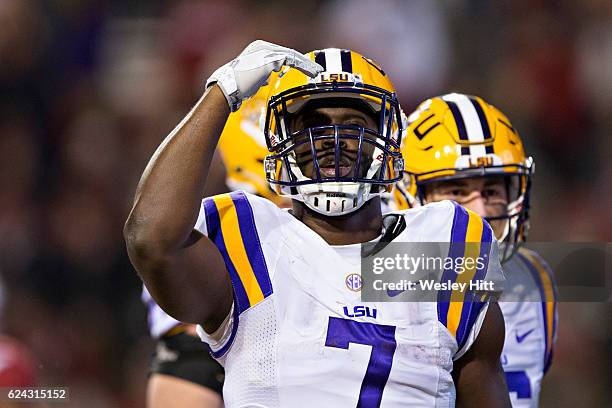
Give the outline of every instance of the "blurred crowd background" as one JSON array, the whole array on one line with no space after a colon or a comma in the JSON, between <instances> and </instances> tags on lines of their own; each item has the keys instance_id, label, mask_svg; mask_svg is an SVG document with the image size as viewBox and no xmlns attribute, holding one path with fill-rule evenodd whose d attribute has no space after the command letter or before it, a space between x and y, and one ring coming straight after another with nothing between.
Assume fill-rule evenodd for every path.
<instances>
[{"instance_id":1,"label":"blurred crowd background","mask_svg":"<svg viewBox=\"0 0 612 408\"><path fill-rule=\"evenodd\" d=\"M139 299L141 285L127 258L121 231L140 175L154 149L202 93L205 79L214 69L237 55L251 40L260 38L305 51L331 46L351 48L379 62L394 81L404 110L409 114L423 98L453 91L480 95L506 113L525 140L528 152L537 159L530 240L542 241L612 241L612 21L612 2L605 0L583 2L568 0L443 1L413 0L257 1L253 0L163 1L57 0L53 1L1 0L0 5L0 272L4 285L1 331L22 341L31 350L37 384L71 387L71 407L143 407L148 360L154 344L147 336L145 310ZM610 303L565 303L560 306L560 335L552 368L544 384L542 407L612 407L612 308Z\"/></svg>"}]
</instances>

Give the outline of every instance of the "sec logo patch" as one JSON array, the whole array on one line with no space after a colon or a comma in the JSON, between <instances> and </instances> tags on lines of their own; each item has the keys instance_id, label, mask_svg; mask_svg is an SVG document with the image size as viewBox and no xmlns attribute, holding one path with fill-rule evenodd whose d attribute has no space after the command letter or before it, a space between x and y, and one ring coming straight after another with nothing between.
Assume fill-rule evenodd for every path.
<instances>
[{"instance_id":1,"label":"sec logo patch","mask_svg":"<svg viewBox=\"0 0 612 408\"><path fill-rule=\"evenodd\" d=\"M348 275L345 280L346 285L349 290L357 292L361 290L362 284L362 279L360 275L355 273Z\"/></svg>"}]
</instances>

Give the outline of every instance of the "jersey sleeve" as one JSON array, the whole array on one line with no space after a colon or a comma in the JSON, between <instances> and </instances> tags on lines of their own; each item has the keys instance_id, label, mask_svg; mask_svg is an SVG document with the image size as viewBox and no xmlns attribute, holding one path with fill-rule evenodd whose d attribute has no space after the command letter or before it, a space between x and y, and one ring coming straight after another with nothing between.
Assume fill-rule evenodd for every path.
<instances>
[{"instance_id":1,"label":"jersey sleeve","mask_svg":"<svg viewBox=\"0 0 612 408\"><path fill-rule=\"evenodd\" d=\"M530 273L537 287L540 294L542 312L543 324L545 332L544 374L546 373L552 364L553 351L557 336L558 315L557 304L557 291L554 281L552 269L536 252L523 248L517 254L526 266Z\"/></svg>"},{"instance_id":2,"label":"jersey sleeve","mask_svg":"<svg viewBox=\"0 0 612 408\"><path fill-rule=\"evenodd\" d=\"M214 196L203 200L201 210L194 228L212 241L221 253L232 283L234 300L231 327L227 327L231 335L224 338L223 344L216 342L217 350L212 349L213 355L217 358L224 354L231 344L239 322L239 316L247 310L255 306L273 293L271 280L256 224L260 224L267 222L273 222L274 212L279 209L271 203L265 204L255 201L263 199L241 191L236 191L231 193ZM209 339L201 336L205 342Z\"/></svg>"},{"instance_id":3,"label":"jersey sleeve","mask_svg":"<svg viewBox=\"0 0 612 408\"><path fill-rule=\"evenodd\" d=\"M439 321L445 326L457 342L457 352L454 357L455 361L465 353L473 343L477 337L486 313L488 303L497 297L503 289L503 284L505 279L499 259L498 245L490 225L478 215L453 202L453 215L448 258L456 261L451 264L456 266L458 261L465 266L460 274L454 269L445 269L442 274L441 281L461 284L456 288L438 292L437 308Z\"/></svg>"}]
</instances>

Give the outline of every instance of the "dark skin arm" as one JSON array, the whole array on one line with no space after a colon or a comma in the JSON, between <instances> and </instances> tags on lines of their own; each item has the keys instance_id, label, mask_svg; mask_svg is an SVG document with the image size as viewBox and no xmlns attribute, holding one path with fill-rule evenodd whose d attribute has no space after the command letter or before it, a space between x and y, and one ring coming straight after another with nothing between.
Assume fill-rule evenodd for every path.
<instances>
[{"instance_id":1,"label":"dark skin arm","mask_svg":"<svg viewBox=\"0 0 612 408\"><path fill-rule=\"evenodd\" d=\"M201 323L208 332L214 331L228 314L232 303L232 293L231 284L221 254L212 242L193 230L199 211L216 145L229 114L227 101L218 86L214 85L204 94L191 111L162 143L151 158L139 182L132 209L124 227L124 235L130 259L155 301L169 314L180 321L192 323Z\"/></svg>"},{"instance_id":2,"label":"dark skin arm","mask_svg":"<svg viewBox=\"0 0 612 408\"><path fill-rule=\"evenodd\" d=\"M489 306L480 332L475 342L467 353L455 362L454 368L452 373L457 393L456 408L477 408L481 407L494 408L512 408L500 360L500 356L504 343L505 327L502 313L497 303L492 302Z\"/></svg>"},{"instance_id":3,"label":"dark skin arm","mask_svg":"<svg viewBox=\"0 0 612 408\"><path fill-rule=\"evenodd\" d=\"M208 197L228 192L228 188L226 184L226 177L227 175L226 170L220 151L217 149L214 154L210 166L202 197Z\"/></svg>"}]
</instances>

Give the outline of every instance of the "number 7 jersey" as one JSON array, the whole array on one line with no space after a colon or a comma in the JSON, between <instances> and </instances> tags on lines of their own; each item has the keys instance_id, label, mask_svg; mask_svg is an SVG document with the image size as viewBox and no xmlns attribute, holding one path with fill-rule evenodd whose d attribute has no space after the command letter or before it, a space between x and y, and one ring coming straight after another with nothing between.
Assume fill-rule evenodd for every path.
<instances>
[{"instance_id":1,"label":"number 7 jersey","mask_svg":"<svg viewBox=\"0 0 612 408\"><path fill-rule=\"evenodd\" d=\"M204 199L196 228L214 242L223 257L233 285L234 301L232 313L215 333L208 335L198 326L199 335L209 344L212 354L225 366L224 402L226 407L452 407L455 401L455 390L451 374L453 362L470 348L478 334L488 306L488 302L362 302L360 295L360 245L332 246L286 210L282 210L267 200L240 191ZM406 220L406 227L392 242L479 242L482 254L488 261L475 274L500 285L504 278L494 248L496 244L490 226L476 215L449 201L445 201L397 213Z\"/></svg>"}]
</instances>

